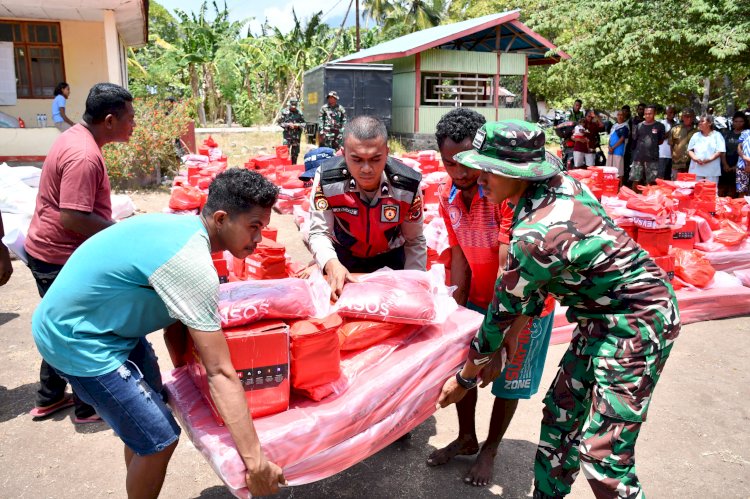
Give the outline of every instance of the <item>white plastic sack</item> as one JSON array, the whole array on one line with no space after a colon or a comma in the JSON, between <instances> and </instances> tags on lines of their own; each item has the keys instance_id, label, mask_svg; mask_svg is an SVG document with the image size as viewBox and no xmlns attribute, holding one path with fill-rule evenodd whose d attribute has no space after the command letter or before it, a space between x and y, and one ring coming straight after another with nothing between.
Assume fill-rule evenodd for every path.
<instances>
[{"instance_id":1,"label":"white plastic sack","mask_svg":"<svg viewBox=\"0 0 750 499\"><path fill-rule=\"evenodd\" d=\"M38 188L41 175L41 168L33 166L18 166L10 167L5 162L0 165L0 176L10 175L21 181L30 187Z\"/></svg>"},{"instance_id":2,"label":"white plastic sack","mask_svg":"<svg viewBox=\"0 0 750 499\"><path fill-rule=\"evenodd\" d=\"M0 210L4 213L14 213L27 215L31 217L35 210L37 193L37 189L31 187L26 184L12 172L13 168L3 164L0 167Z\"/></svg>"},{"instance_id":3,"label":"white plastic sack","mask_svg":"<svg viewBox=\"0 0 750 499\"><path fill-rule=\"evenodd\" d=\"M118 221L131 216L135 213L136 207L132 199L128 196L124 194L111 194L112 219Z\"/></svg>"}]
</instances>

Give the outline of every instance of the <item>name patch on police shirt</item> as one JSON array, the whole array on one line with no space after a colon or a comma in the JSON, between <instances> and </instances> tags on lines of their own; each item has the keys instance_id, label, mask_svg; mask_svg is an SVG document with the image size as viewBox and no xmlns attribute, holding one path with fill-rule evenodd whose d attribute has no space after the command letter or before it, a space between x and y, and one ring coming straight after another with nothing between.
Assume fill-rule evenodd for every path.
<instances>
[{"instance_id":1,"label":"name patch on police shirt","mask_svg":"<svg viewBox=\"0 0 750 499\"><path fill-rule=\"evenodd\" d=\"M357 216L359 212L358 208L354 207L333 207L331 210L332 212L337 213L341 212L346 213L353 216Z\"/></svg>"}]
</instances>

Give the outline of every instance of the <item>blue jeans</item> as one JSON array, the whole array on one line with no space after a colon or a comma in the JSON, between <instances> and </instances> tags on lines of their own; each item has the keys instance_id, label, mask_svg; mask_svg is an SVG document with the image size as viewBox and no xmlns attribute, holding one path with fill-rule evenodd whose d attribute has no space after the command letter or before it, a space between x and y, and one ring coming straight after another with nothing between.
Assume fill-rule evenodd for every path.
<instances>
[{"instance_id":1,"label":"blue jeans","mask_svg":"<svg viewBox=\"0 0 750 499\"><path fill-rule=\"evenodd\" d=\"M141 338L125 363L115 370L103 375L91 377L72 376L61 372L82 400L92 405L103 419L132 451L139 455L150 455L161 451L179 439L180 429L164 400L162 382L156 357L150 344L145 338Z\"/></svg>"}]
</instances>

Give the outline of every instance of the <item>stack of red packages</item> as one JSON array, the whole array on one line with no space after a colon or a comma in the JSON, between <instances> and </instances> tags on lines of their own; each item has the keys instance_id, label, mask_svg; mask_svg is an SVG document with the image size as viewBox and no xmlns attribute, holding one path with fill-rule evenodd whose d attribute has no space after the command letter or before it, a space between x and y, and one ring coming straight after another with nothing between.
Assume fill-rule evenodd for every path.
<instances>
[{"instance_id":1,"label":"stack of red packages","mask_svg":"<svg viewBox=\"0 0 750 499\"><path fill-rule=\"evenodd\" d=\"M285 246L273 240L264 237L262 241L257 246L255 252L246 258L246 275L248 279L254 279L258 280L283 278L287 277L286 266Z\"/></svg>"},{"instance_id":2,"label":"stack of red packages","mask_svg":"<svg viewBox=\"0 0 750 499\"><path fill-rule=\"evenodd\" d=\"M213 263L215 268L216 268L220 283L227 283L229 276L228 264L225 258L223 252L216 252L211 254Z\"/></svg>"},{"instance_id":3,"label":"stack of red packages","mask_svg":"<svg viewBox=\"0 0 750 499\"><path fill-rule=\"evenodd\" d=\"M717 188L716 183L707 181L698 181L694 188L694 203L693 207L697 210L712 214L716 212L716 208Z\"/></svg>"},{"instance_id":4,"label":"stack of red packages","mask_svg":"<svg viewBox=\"0 0 750 499\"><path fill-rule=\"evenodd\" d=\"M232 364L244 388L248 407L252 417L256 418L288 410L290 393L289 364L289 327L282 322L269 320L257 322L251 325L223 331L228 345ZM206 371L197 350L190 340L188 360L188 371L210 409L218 425L224 424L211 396Z\"/></svg>"}]
</instances>

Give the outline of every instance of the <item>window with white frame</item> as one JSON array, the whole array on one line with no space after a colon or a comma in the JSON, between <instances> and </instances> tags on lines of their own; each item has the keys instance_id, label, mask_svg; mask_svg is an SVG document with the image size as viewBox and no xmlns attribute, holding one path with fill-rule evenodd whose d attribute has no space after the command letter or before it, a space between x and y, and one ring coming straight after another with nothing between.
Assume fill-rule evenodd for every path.
<instances>
[{"instance_id":1,"label":"window with white frame","mask_svg":"<svg viewBox=\"0 0 750 499\"><path fill-rule=\"evenodd\" d=\"M52 98L55 86L65 80L61 35L59 23L41 22L11 21L0 20L0 41L13 42L14 50L17 98Z\"/></svg>"},{"instance_id":2,"label":"window with white frame","mask_svg":"<svg viewBox=\"0 0 750 499\"><path fill-rule=\"evenodd\" d=\"M421 98L420 105L448 106L453 107L489 107L493 106L493 75L466 73L453 73L441 72L439 73L422 73L421 84Z\"/></svg>"}]
</instances>

